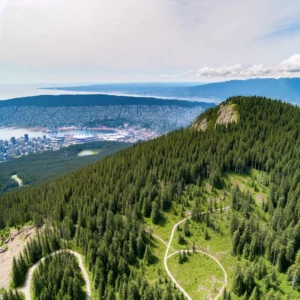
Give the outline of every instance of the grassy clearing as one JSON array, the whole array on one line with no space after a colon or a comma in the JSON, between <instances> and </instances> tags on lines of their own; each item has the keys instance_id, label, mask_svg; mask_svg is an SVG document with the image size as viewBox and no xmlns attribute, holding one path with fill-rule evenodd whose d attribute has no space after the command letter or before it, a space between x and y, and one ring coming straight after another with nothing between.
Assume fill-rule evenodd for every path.
<instances>
[{"instance_id":1,"label":"grassy clearing","mask_svg":"<svg viewBox=\"0 0 300 300\"><path fill-rule=\"evenodd\" d=\"M173 257L169 258L168 263L169 268L175 278L178 282L186 291L190 295L192 299L212 299L216 295L223 284L223 278L224 278L222 270L220 268L212 259L205 255L200 253L190 253L187 257L187 261L179 265L178 259L178 255L174 255Z\"/></svg>"},{"instance_id":2,"label":"grassy clearing","mask_svg":"<svg viewBox=\"0 0 300 300\"><path fill-rule=\"evenodd\" d=\"M212 230L208 229L210 239L205 241L205 235L206 227L204 223L196 223L189 219L190 227L190 236L185 238L185 243L182 245L178 243L178 234L182 233L184 224L180 225L179 230L175 233L170 254L175 249L191 249L194 243L208 249L224 264L230 278L233 273L227 270L236 264L236 259L231 257L229 249L231 248L230 241L228 238L229 212L217 212L212 214L215 218L219 220L221 228L220 233L216 233ZM182 205L174 203L174 207L168 212L163 212L163 220L158 224L153 224L150 218L147 218L145 226L152 229L154 234L158 235L166 242L168 242L174 225L185 217L185 212L182 212ZM229 196L222 190L214 189L207 182L201 190L200 203L200 210L206 212L212 199L216 200L216 208L225 207L229 205ZM150 281L153 278L157 278L157 269L163 270L161 274L166 274L163 265L163 259L166 248L160 241L156 240L152 249L158 259L155 264L146 267L146 274ZM190 260L183 265L189 269L188 265L192 264L195 269L196 278L199 272L207 279L210 275L205 270L212 263L220 274L220 279L223 280L223 273L217 264L210 258L203 255L208 264L190 263L194 255L198 261L202 255L200 254L191 254ZM195 194L197 189L195 186L190 186L189 191L184 194L183 201L187 201L190 210L193 204L194 198L191 199L190 194ZM173 257L169 259L169 267L174 266L174 259L176 263L175 266L178 265L177 258ZM208 286L206 293L204 287L201 291L205 294L210 293L211 287ZM198 299L199 294L196 287L194 299ZM192 285L187 293L193 293L194 285ZM194 276L192 273L186 272L187 277ZM184 281L185 274L182 272Z\"/></svg>"},{"instance_id":3,"label":"grassy clearing","mask_svg":"<svg viewBox=\"0 0 300 300\"><path fill-rule=\"evenodd\" d=\"M152 255L152 263L148 265L146 265L142 263L142 269L144 274L148 280L154 286L157 282L159 285L163 283L168 276L164 268L164 264L163 263L166 246L155 238L154 237L151 241Z\"/></svg>"},{"instance_id":4,"label":"grassy clearing","mask_svg":"<svg viewBox=\"0 0 300 300\"><path fill-rule=\"evenodd\" d=\"M10 229L8 228L4 228L6 229L0 230L0 247L1 247L5 244L3 244L8 238L10 234Z\"/></svg>"},{"instance_id":5,"label":"grassy clearing","mask_svg":"<svg viewBox=\"0 0 300 300\"><path fill-rule=\"evenodd\" d=\"M93 155L95 155L99 153L99 150L84 150L80 152L79 151L78 156L81 157Z\"/></svg>"},{"instance_id":6,"label":"grassy clearing","mask_svg":"<svg viewBox=\"0 0 300 300\"><path fill-rule=\"evenodd\" d=\"M173 226L178 222L184 218L184 217L179 214L177 215L172 214L171 211L169 212L163 212L162 215L162 219L159 224L153 224L151 218L145 218L145 226L153 231L153 233L159 236L166 242L168 242L172 231Z\"/></svg>"},{"instance_id":7,"label":"grassy clearing","mask_svg":"<svg viewBox=\"0 0 300 300\"><path fill-rule=\"evenodd\" d=\"M16 175L12 175L11 178L17 182L20 188L21 187L25 184L23 184L23 180L20 178L19 178L17 174Z\"/></svg>"},{"instance_id":8,"label":"grassy clearing","mask_svg":"<svg viewBox=\"0 0 300 300\"><path fill-rule=\"evenodd\" d=\"M145 220L145 227L153 229L153 233L161 237L164 241L168 242L174 225L185 217L187 211L191 211L195 201L198 201L200 211L205 212L216 209L229 207L231 199L231 189L236 185L244 192L250 192L254 201L251 207L251 215L262 223L268 221L268 214L264 212L263 207L268 199L269 190L268 183L268 174L251 169L248 174L227 173L223 178L223 185L218 189L212 187L208 181L203 182L201 187L190 185L183 194L182 201L186 207L183 211L183 205L174 202L170 211L163 213L163 220L157 225L153 224L150 218ZM200 249L205 250L220 260L228 275L227 291L231 289L235 269L237 265L245 266L250 262L231 255L231 244L230 221L232 214L232 210L218 211L203 215L198 223L189 218L189 236L184 235L184 224L180 225L174 236L169 254L176 250L192 249L193 244ZM222 284L223 274L218 265L209 257L199 254L191 254L187 262L179 264L177 255L167 260L170 270L174 276L193 299L206 299L215 295ZM163 265L163 259L166 248L160 241L153 239L152 251L156 258L153 264L145 267L145 274L152 283L156 283L158 271L163 279L166 275ZM274 273L276 278L271 280L271 285L274 291L278 291L283 295L287 295L292 299L297 299L298 293L293 291L286 275L278 272L274 266L265 260L268 270L268 274ZM261 291L266 291L265 281L257 282ZM179 244L179 234L184 237L183 243ZM232 292L232 299L239 299Z\"/></svg>"}]
</instances>

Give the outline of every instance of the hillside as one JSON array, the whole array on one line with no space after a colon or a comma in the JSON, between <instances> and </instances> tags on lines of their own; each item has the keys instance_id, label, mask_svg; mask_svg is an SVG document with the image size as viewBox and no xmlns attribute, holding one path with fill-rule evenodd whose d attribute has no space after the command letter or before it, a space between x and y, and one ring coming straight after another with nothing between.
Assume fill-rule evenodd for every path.
<instances>
[{"instance_id":1,"label":"hillside","mask_svg":"<svg viewBox=\"0 0 300 300\"><path fill-rule=\"evenodd\" d=\"M95 142L93 143L74 145L55 151L51 151L37 154L33 154L16 159L11 160L1 164L0 171L0 194L14 188L18 188L18 183L10 177L16 174L22 179L24 185L36 185L64 173L67 173L100 160L101 159L122 149L131 146L131 143L111 142ZM88 150L94 151L94 155L80 156L80 152Z\"/></svg>"},{"instance_id":2,"label":"hillside","mask_svg":"<svg viewBox=\"0 0 300 300\"><path fill-rule=\"evenodd\" d=\"M31 220L40 225L47 221L56 230L56 240L61 236L69 248L74 248L83 253L87 267L91 273L94 299L181 299L204 299L222 294L224 299L299 299L300 245L300 204L298 200L300 188L300 109L289 104L258 97L232 97L217 107L206 110L188 129L175 131L154 140L136 144L77 172L60 177L37 187L27 188L21 191L7 193L0 198L0 228L22 225ZM19 258L18 265L30 267L35 260ZM57 247L51 233L48 240ZM51 252L52 246L46 246L45 253ZM177 283L175 288L170 273Z\"/></svg>"}]
</instances>

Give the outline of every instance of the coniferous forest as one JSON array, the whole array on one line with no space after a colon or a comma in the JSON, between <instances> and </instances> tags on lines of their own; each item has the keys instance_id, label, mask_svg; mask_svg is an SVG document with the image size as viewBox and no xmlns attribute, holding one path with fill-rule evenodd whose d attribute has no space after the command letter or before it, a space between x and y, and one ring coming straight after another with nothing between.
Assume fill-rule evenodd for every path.
<instances>
[{"instance_id":1,"label":"coniferous forest","mask_svg":"<svg viewBox=\"0 0 300 300\"><path fill-rule=\"evenodd\" d=\"M5 162L5 164L1 166L0 173L0 194L19 187L18 183L10 177L16 173L23 181L24 185L36 185L62 174L67 173L85 166L101 159L106 156L114 153L119 150L130 146L130 143L114 142L104 142L97 142L74 145L55 151L33 154ZM89 156L79 157L78 154L85 150L93 150L97 151L97 154Z\"/></svg>"},{"instance_id":2,"label":"coniferous forest","mask_svg":"<svg viewBox=\"0 0 300 300\"><path fill-rule=\"evenodd\" d=\"M85 294L83 290L84 283L78 263L73 255L67 252L63 252L57 255L47 256L41 263L35 271L33 275L32 282L33 287L32 287L34 298L43 300L50 299L64 299L85 300Z\"/></svg>"},{"instance_id":3,"label":"coniferous forest","mask_svg":"<svg viewBox=\"0 0 300 300\"><path fill-rule=\"evenodd\" d=\"M276 286L276 275L267 275L267 265L286 277L286 284L297 293L300 281L300 109L290 104L259 97L232 97L222 104L232 106L238 116L236 122L225 125L217 123L220 106L208 110L195 121L195 125L207 122L207 130L195 130L197 126L175 131L145 143L138 143L90 166L40 185L6 193L0 197L0 228L22 225L32 220L36 225L50 224L53 230L46 234L47 244L41 236L37 242L35 258L30 258L33 247L29 246L23 258L27 268L42 256L60 247L59 239L83 253L87 268L91 273L94 299L184 299L183 295L171 285L167 278L163 285L153 284L143 275L142 266L153 264L152 236L144 229L146 219L151 219L153 224L162 224L163 213L171 211L180 204L183 210L192 209L192 221L210 223L199 212L198 207L207 205L201 197L203 185L209 183L213 189L223 189L226 173L246 174L251 170L262 172L266 178L264 184L269 190L267 199L262 204L263 216L253 211L254 200L251 195L237 187L230 189L229 238L231 255L248 266L242 268L238 263L224 294L223 299L290 299L298 299L287 295ZM42 265L44 283L49 273L56 272L58 277L64 276L62 270L51 269L59 258L50 258L48 266ZM189 194L189 202L184 196L190 192L190 187L199 187L198 194ZM74 269L72 278L77 278L76 263L70 262ZM20 286L23 274L15 280L15 286ZM184 228L185 237L190 234L187 224ZM44 287L38 286L38 293L46 293ZM62 285L57 285L58 294ZM58 264L63 266L65 261Z\"/></svg>"}]
</instances>

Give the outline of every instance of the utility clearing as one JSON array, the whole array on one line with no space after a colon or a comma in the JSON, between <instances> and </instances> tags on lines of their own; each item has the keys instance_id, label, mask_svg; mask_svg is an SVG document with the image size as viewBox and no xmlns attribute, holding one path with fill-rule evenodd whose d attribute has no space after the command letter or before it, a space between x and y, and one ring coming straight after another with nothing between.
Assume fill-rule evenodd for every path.
<instances>
[{"instance_id":1,"label":"utility clearing","mask_svg":"<svg viewBox=\"0 0 300 300\"><path fill-rule=\"evenodd\" d=\"M19 178L17 174L13 175L12 174L11 178L16 181L19 185L19 187L21 187L25 184L23 184L23 180L20 178Z\"/></svg>"},{"instance_id":2,"label":"utility clearing","mask_svg":"<svg viewBox=\"0 0 300 300\"><path fill-rule=\"evenodd\" d=\"M79 157L89 156L98 154L100 152L93 150L84 150L79 153L78 154Z\"/></svg>"}]
</instances>

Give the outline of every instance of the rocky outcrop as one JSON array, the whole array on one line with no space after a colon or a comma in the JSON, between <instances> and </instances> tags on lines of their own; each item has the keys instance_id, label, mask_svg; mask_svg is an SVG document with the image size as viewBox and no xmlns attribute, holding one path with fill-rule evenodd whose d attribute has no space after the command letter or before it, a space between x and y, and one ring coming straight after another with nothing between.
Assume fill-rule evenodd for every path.
<instances>
[{"instance_id":1,"label":"rocky outcrop","mask_svg":"<svg viewBox=\"0 0 300 300\"><path fill-rule=\"evenodd\" d=\"M237 123L238 119L238 114L236 110L235 109L235 105L221 105L219 112L219 115L216 121L216 124L223 125L227 125L230 123Z\"/></svg>"},{"instance_id":2,"label":"rocky outcrop","mask_svg":"<svg viewBox=\"0 0 300 300\"><path fill-rule=\"evenodd\" d=\"M201 124L199 124L195 122L192 126L193 129L200 131L205 131L207 129L208 125L207 119L205 118L199 123Z\"/></svg>"}]
</instances>

